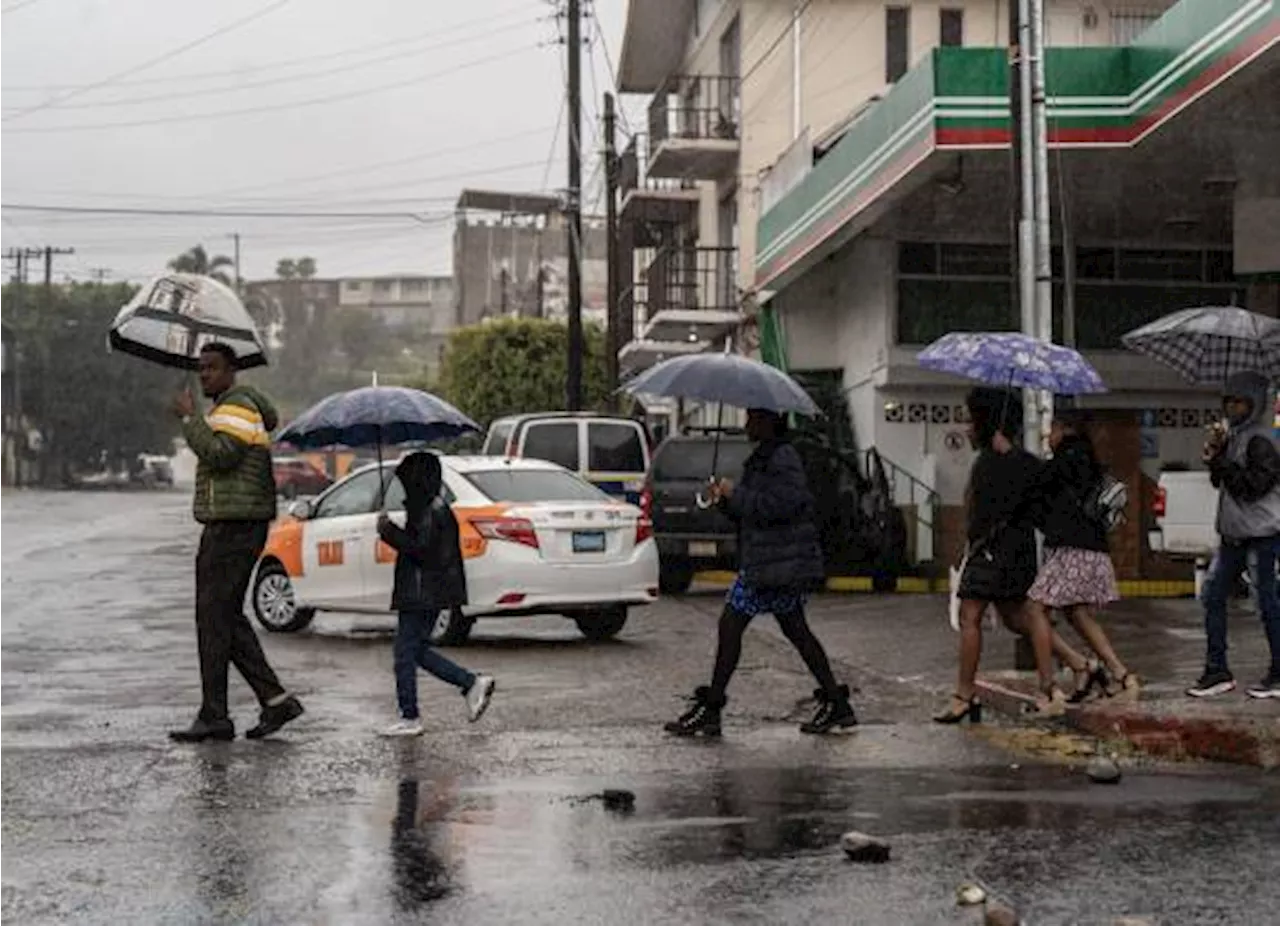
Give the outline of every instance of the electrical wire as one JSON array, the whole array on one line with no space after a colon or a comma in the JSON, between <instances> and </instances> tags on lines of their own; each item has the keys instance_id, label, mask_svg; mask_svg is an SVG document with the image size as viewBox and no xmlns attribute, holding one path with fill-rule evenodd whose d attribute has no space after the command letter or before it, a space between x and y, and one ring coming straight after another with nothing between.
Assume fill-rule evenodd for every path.
<instances>
[{"instance_id":1,"label":"electrical wire","mask_svg":"<svg viewBox=\"0 0 1280 926\"><path fill-rule=\"evenodd\" d=\"M186 100L196 97L228 94L288 83L311 80L378 66L389 62L418 56L424 52L489 40L492 36L525 29L538 21L525 19L502 27L492 27L477 35L419 47L345 65L305 73L193 90L179 91L129 98L69 105L65 106L56 104L49 108L61 111L89 110L144 105L150 103L176 99Z\"/></svg>"},{"instance_id":2,"label":"electrical wire","mask_svg":"<svg viewBox=\"0 0 1280 926\"><path fill-rule=\"evenodd\" d=\"M91 84L53 96L41 103L18 111L0 120L8 122L60 104L72 98L108 85L124 77L141 72L165 61L170 60L192 49L264 17L287 4L291 0L277 0L246 16L218 28L178 47Z\"/></svg>"},{"instance_id":3,"label":"electrical wire","mask_svg":"<svg viewBox=\"0 0 1280 926\"><path fill-rule=\"evenodd\" d=\"M194 217L271 218L360 218L367 219L390 218L411 218L420 222L430 217L409 211L389 212L320 212L266 210L258 211L211 209L167 209L132 207L105 207L73 206L19 203L0 203L0 209L28 212L60 214L177 216ZM452 217L454 213L448 212L440 217Z\"/></svg>"},{"instance_id":4,"label":"electrical wire","mask_svg":"<svg viewBox=\"0 0 1280 926\"><path fill-rule=\"evenodd\" d=\"M142 86L162 83L168 85L184 81L199 81L219 77L230 77L291 67L305 63L349 56L417 42L426 39L443 36L492 23L495 16L486 16L459 23L443 29L433 29L400 38L323 53L318 53L256 65L139 79L114 81L115 87ZM83 89L85 84L10 85L5 84L4 92L50 92L60 90ZM526 9L525 3L520 3L499 12L500 16Z\"/></svg>"},{"instance_id":5,"label":"electrical wire","mask_svg":"<svg viewBox=\"0 0 1280 926\"><path fill-rule=\"evenodd\" d=\"M759 56L748 70L739 77L740 83L745 83L768 59L792 29L792 24L788 23L779 33L765 51ZM804 0L793 15L793 21L802 17L806 11L812 4L814 0Z\"/></svg>"},{"instance_id":6,"label":"electrical wire","mask_svg":"<svg viewBox=\"0 0 1280 926\"><path fill-rule=\"evenodd\" d=\"M127 121L24 129L10 129L7 134L41 134L133 128L173 123L214 120L254 114L292 110L363 97L455 75L459 71L474 68L500 60L509 60L513 54L538 48L535 44L505 50L490 56L451 66L447 69L366 88L280 104Z\"/></svg>"},{"instance_id":7,"label":"electrical wire","mask_svg":"<svg viewBox=\"0 0 1280 926\"><path fill-rule=\"evenodd\" d=\"M16 13L25 6L30 6L36 3L40 3L40 0L18 0L18 3L10 4L7 6L0 6L0 17L9 13Z\"/></svg>"}]
</instances>

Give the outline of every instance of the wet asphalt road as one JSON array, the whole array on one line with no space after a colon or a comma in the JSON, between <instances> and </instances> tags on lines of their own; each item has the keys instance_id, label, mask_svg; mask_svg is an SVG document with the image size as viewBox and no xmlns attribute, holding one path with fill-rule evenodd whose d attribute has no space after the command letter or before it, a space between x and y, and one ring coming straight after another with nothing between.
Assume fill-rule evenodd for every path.
<instances>
[{"instance_id":1,"label":"wet asphalt road","mask_svg":"<svg viewBox=\"0 0 1280 926\"><path fill-rule=\"evenodd\" d=\"M500 680L494 706L480 725L467 725L460 698L422 679L426 736L414 742L384 742L371 733L393 713L389 620L373 624L326 616L307 634L269 637L267 654L308 707L308 715L275 740L182 747L166 743L164 730L190 720L198 694L190 600L195 533L183 495L6 494L3 500L3 918L11 923L609 923L972 923L977 913L955 908L955 886L974 878L1020 908L1029 923L1107 923L1126 913L1169 924L1280 922L1280 779L1237 768L1133 769L1118 787L1090 786L1077 769L1009 752L998 737L928 724L933 694L876 674L876 652L835 653L844 675L864 688L857 703L866 724L852 736L802 738L786 714L812 686L777 631L762 627L749 636L722 743L671 742L657 729L708 670L717 600L704 594L637 613L617 643L587 644L569 623L553 618L479 625L474 643L453 655ZM852 827L888 837L895 858L885 866L852 866L839 855L838 837ZM620 787L637 795L633 814L613 813L588 795ZM232 680L239 727L251 726L256 711L246 688ZM857 615L858 598L823 602Z\"/></svg>"}]
</instances>

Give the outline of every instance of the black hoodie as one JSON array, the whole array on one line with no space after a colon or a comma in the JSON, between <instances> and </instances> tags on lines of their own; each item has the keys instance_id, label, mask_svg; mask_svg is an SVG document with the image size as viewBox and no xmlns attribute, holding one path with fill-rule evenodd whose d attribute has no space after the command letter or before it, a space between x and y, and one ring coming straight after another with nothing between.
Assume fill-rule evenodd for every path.
<instances>
[{"instance_id":1,"label":"black hoodie","mask_svg":"<svg viewBox=\"0 0 1280 926\"><path fill-rule=\"evenodd\" d=\"M1086 516L1084 505L1090 492L1102 478L1103 470L1088 439L1075 435L1065 435L1051 458L1043 464L1038 481L1040 500L1040 524L1046 548L1070 548L1101 552L1108 552L1107 529L1101 521Z\"/></svg>"},{"instance_id":2,"label":"black hoodie","mask_svg":"<svg viewBox=\"0 0 1280 926\"><path fill-rule=\"evenodd\" d=\"M381 539L397 551L392 605L392 610L433 612L467 603L466 586L456 518L442 494L442 473L440 461L434 454L420 452L407 455L396 468L396 475L405 490L406 527L386 521L380 528Z\"/></svg>"}]
</instances>

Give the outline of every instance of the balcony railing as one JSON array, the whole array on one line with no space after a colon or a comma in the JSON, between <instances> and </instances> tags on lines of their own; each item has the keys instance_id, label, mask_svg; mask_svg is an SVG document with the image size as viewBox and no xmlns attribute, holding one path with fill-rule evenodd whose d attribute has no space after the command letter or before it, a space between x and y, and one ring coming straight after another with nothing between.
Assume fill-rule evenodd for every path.
<instances>
[{"instance_id":1,"label":"balcony railing","mask_svg":"<svg viewBox=\"0 0 1280 926\"><path fill-rule=\"evenodd\" d=\"M740 116L739 78L735 77L672 75L656 92L649 106L649 137L655 149L668 139L698 140L703 139L738 140Z\"/></svg>"},{"instance_id":2,"label":"balcony railing","mask_svg":"<svg viewBox=\"0 0 1280 926\"><path fill-rule=\"evenodd\" d=\"M733 311L738 310L737 273L737 249L732 247L687 247L669 246L656 251L652 260L642 273L648 290L648 306L650 314L665 309L706 309Z\"/></svg>"},{"instance_id":3,"label":"balcony railing","mask_svg":"<svg viewBox=\"0 0 1280 926\"><path fill-rule=\"evenodd\" d=\"M649 150L648 137L641 133L635 135L619 157L618 169L619 173L618 189L621 197L625 199L628 193L638 189L655 192L689 190L696 189L696 181L686 178L672 178L654 177L649 175Z\"/></svg>"}]
</instances>

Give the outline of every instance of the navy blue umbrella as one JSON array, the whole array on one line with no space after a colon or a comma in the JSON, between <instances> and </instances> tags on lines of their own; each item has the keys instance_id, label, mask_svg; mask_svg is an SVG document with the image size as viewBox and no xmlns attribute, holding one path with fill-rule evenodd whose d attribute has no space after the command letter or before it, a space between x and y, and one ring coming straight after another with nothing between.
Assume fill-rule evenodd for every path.
<instances>
[{"instance_id":1,"label":"navy blue umbrella","mask_svg":"<svg viewBox=\"0 0 1280 926\"><path fill-rule=\"evenodd\" d=\"M662 362L623 385L620 390L634 395L641 394L715 402L745 408L761 408L779 413L796 412L810 416L820 415L820 410L802 386L781 370L756 360L732 353L706 353L678 357Z\"/></svg>"},{"instance_id":2,"label":"navy blue umbrella","mask_svg":"<svg viewBox=\"0 0 1280 926\"><path fill-rule=\"evenodd\" d=\"M369 386L331 395L302 413L278 435L277 440L302 449L316 449L342 446L350 448L377 446L379 467L382 463L381 445L443 440L482 430L475 422L443 399L421 390L402 387Z\"/></svg>"}]
</instances>

